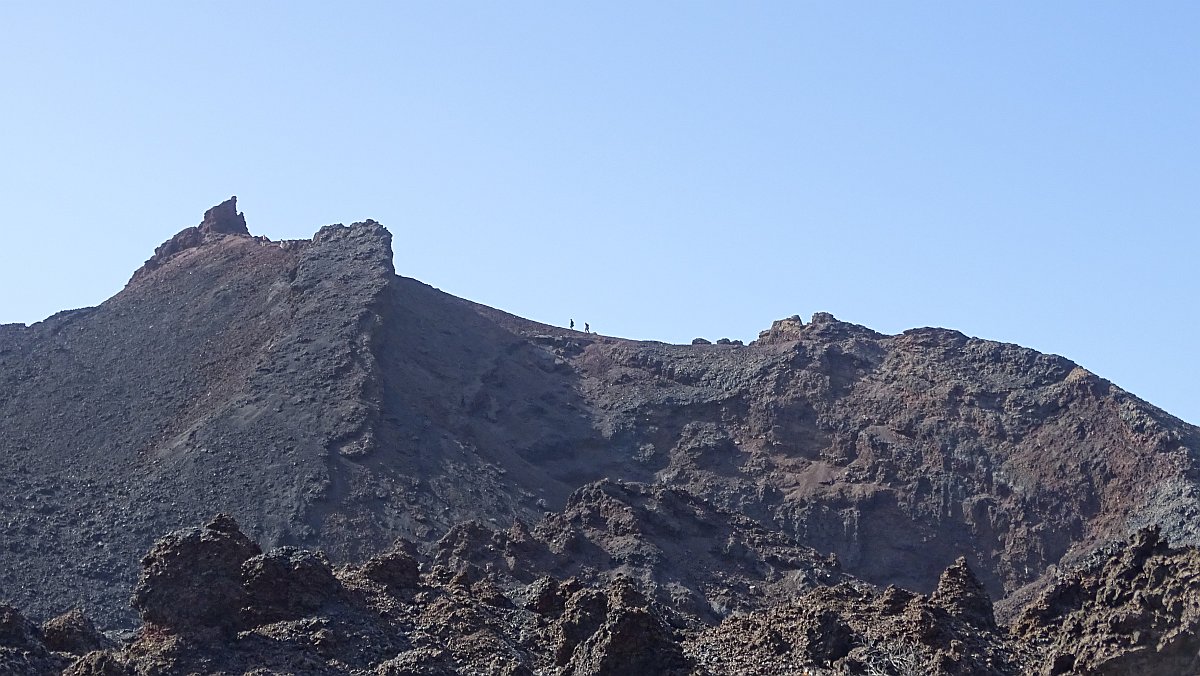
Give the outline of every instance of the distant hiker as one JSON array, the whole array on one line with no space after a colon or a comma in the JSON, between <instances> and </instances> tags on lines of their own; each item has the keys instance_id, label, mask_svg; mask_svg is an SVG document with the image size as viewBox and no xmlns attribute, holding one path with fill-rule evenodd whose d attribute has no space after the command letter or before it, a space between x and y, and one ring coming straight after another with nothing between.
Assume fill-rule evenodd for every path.
<instances>
[{"instance_id":1,"label":"distant hiker","mask_svg":"<svg viewBox=\"0 0 1200 676\"><path fill-rule=\"evenodd\" d=\"M569 328L572 330L574 330L575 324L573 319L570 319Z\"/></svg>"},{"instance_id":2,"label":"distant hiker","mask_svg":"<svg viewBox=\"0 0 1200 676\"><path fill-rule=\"evenodd\" d=\"M585 333L590 333L590 326L586 321L585 324Z\"/></svg>"}]
</instances>

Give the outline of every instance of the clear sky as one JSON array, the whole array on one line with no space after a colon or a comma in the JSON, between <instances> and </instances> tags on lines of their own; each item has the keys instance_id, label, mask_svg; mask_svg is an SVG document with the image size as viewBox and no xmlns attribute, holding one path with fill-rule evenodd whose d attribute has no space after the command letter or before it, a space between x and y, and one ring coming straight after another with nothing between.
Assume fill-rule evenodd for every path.
<instances>
[{"instance_id":1,"label":"clear sky","mask_svg":"<svg viewBox=\"0 0 1200 676\"><path fill-rule=\"evenodd\" d=\"M1200 288L1200 2L658 2L648 3L402 2L208 2L0 2L0 289L0 322L35 322L59 310L97 304L116 292L162 240L199 221L204 209L236 193L252 231L275 239L309 237L320 225L375 218L394 232L397 270L449 292L548 323L587 322L604 334L684 343L695 337L752 339L775 318L821 311L889 333L931 324L1061 354L1187 420L1200 424L1200 362L1195 354Z\"/></svg>"}]
</instances>

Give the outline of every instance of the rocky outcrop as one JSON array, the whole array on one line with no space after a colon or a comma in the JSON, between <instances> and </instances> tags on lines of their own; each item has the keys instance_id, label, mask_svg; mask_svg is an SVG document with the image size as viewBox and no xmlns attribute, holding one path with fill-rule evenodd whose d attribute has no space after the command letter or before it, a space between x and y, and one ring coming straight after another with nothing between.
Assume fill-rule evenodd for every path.
<instances>
[{"instance_id":1,"label":"rocky outcrop","mask_svg":"<svg viewBox=\"0 0 1200 676\"><path fill-rule=\"evenodd\" d=\"M477 522L456 525L435 547L433 575L449 581L471 570L487 572L508 584L541 587L530 593L534 608L561 606L565 600L562 589L547 585L547 578L570 579L588 586L631 585L652 599L664 616L679 626L718 619L731 612L772 604L819 585L836 583L844 577L836 562L743 516L720 511L685 490L627 482L599 481L576 490L561 513L549 514L530 529L519 522L508 530L493 530Z\"/></svg>"},{"instance_id":2,"label":"rocky outcrop","mask_svg":"<svg viewBox=\"0 0 1200 676\"><path fill-rule=\"evenodd\" d=\"M292 547L283 547L253 557L242 564L241 579L247 597L243 611L244 620L249 626L299 618L313 613L336 597L341 587L324 555Z\"/></svg>"},{"instance_id":3,"label":"rocky outcrop","mask_svg":"<svg viewBox=\"0 0 1200 676\"><path fill-rule=\"evenodd\" d=\"M679 643L642 596L623 580L603 591L554 582L553 587L571 595L552 617L514 607L498 589L499 580L480 573L474 585L440 585L432 579L423 582L411 567L413 561L397 547L366 565L331 569L323 555L290 547L247 556L257 549L228 517L220 516L203 528L178 531L160 540L143 560L144 571L134 601L144 616L155 610L131 642L118 648L89 653L75 663L70 673L84 675L139 673L172 674L298 671L302 673L447 674L495 673L516 676L548 673L556 662L564 666L564 675L689 674ZM27 622L11 632L26 646L41 646L35 628ZM160 604L187 597L195 609L165 617ZM227 628L235 624L238 631L212 632L214 626ZM214 613L224 608L226 622L217 622Z\"/></svg>"},{"instance_id":4,"label":"rocky outcrop","mask_svg":"<svg viewBox=\"0 0 1200 676\"><path fill-rule=\"evenodd\" d=\"M963 556L943 572L933 593L930 598L931 603L942 608L952 616L966 623L984 630L994 630L997 626L992 602L986 590L976 577Z\"/></svg>"},{"instance_id":5,"label":"rocky outcrop","mask_svg":"<svg viewBox=\"0 0 1200 676\"><path fill-rule=\"evenodd\" d=\"M207 210L200 225L184 229L155 249L153 256L144 263L142 267L133 274L130 283L144 277L154 270L160 268L170 260L182 252L199 247L217 237L231 235L250 236L244 215L236 211L236 195L222 203Z\"/></svg>"},{"instance_id":6,"label":"rocky outcrop","mask_svg":"<svg viewBox=\"0 0 1200 676\"><path fill-rule=\"evenodd\" d=\"M74 612L49 623L43 632L10 606L0 606L0 669L6 673L86 676L179 675L198 673L411 674L450 676L473 674L588 676L772 676L798 674L927 674L945 676L1041 674L1194 674L1200 662L1200 549L1169 547L1149 530L1071 573L1025 608L1011 628L996 625L983 589L962 558L946 569L930 597L895 587L881 589L849 578L711 621L672 623L664 606L643 594L644 580L621 574L597 584L545 575L525 586L498 569L467 561L482 526L460 528L454 558L421 574L401 543L367 565L330 567L323 554L291 547L246 556L258 549L229 518L220 516L202 528L186 529L161 538L146 557L135 603L142 612L171 600L196 606L164 619L162 609L125 643L100 645L87 619ZM452 577L438 573L453 562L460 568ZM213 617L218 608L227 609L225 623Z\"/></svg>"},{"instance_id":7,"label":"rocky outcrop","mask_svg":"<svg viewBox=\"0 0 1200 676\"><path fill-rule=\"evenodd\" d=\"M60 674L72 661L69 657L54 653L44 644L38 627L27 619L14 607L0 603L0 673L17 674L28 676L48 676Z\"/></svg>"},{"instance_id":8,"label":"rocky outcrop","mask_svg":"<svg viewBox=\"0 0 1200 676\"><path fill-rule=\"evenodd\" d=\"M91 652L113 647L114 642L97 630L91 619L77 608L44 623L41 627L42 639L45 645L51 650L81 656Z\"/></svg>"},{"instance_id":9,"label":"rocky outcrop","mask_svg":"<svg viewBox=\"0 0 1200 676\"><path fill-rule=\"evenodd\" d=\"M180 634L202 633L211 631L234 632L239 628L239 616L249 597L243 585L242 568L251 558L261 554L259 547L242 533L234 520L227 515L219 515L201 528L193 528L173 533L160 540L142 560L142 573L134 592L131 602L145 624Z\"/></svg>"},{"instance_id":10,"label":"rocky outcrop","mask_svg":"<svg viewBox=\"0 0 1200 676\"><path fill-rule=\"evenodd\" d=\"M1096 559L1087 567L1060 577L1021 612L1011 628L1015 636L1035 646L1046 657L1040 673L1051 675L1078 673L1100 675L1138 674L1152 676L1200 672L1200 552L1193 548L1177 549L1170 547L1156 527L1139 531L1130 542Z\"/></svg>"},{"instance_id":11,"label":"rocky outcrop","mask_svg":"<svg viewBox=\"0 0 1200 676\"><path fill-rule=\"evenodd\" d=\"M811 673L857 674L925 674L949 676L1025 674L1029 664L1037 663L1025 647L1010 640L994 623L988 626L972 613L958 612L964 609L982 610L976 584L959 584L970 571L957 562L944 576L947 581L932 598L893 587L881 591L855 582L817 588L788 603L747 614L731 616L715 627L702 631L684 644L686 655L709 666L711 673L757 676Z\"/></svg>"},{"instance_id":12,"label":"rocky outcrop","mask_svg":"<svg viewBox=\"0 0 1200 676\"><path fill-rule=\"evenodd\" d=\"M787 318L774 321L769 329L761 332L755 343L762 345L782 343L799 339L804 324L802 319L798 314Z\"/></svg>"},{"instance_id":13,"label":"rocky outcrop","mask_svg":"<svg viewBox=\"0 0 1200 676\"><path fill-rule=\"evenodd\" d=\"M235 196L218 205L213 207L206 211L201 223L197 227L200 233L204 235L211 234L225 234L249 236L249 231L243 214L237 211L237 198Z\"/></svg>"},{"instance_id":14,"label":"rocky outcrop","mask_svg":"<svg viewBox=\"0 0 1200 676\"><path fill-rule=\"evenodd\" d=\"M684 675L691 673L692 664L684 656L680 646L668 629L648 608L648 602L627 579L617 578L604 595L591 590L580 590L567 601L557 627L556 663L565 666L562 673L574 676L619 676L630 674Z\"/></svg>"},{"instance_id":15,"label":"rocky outcrop","mask_svg":"<svg viewBox=\"0 0 1200 676\"><path fill-rule=\"evenodd\" d=\"M417 588L420 584L420 575L418 562L411 554L411 545L405 542L394 546L388 551L370 558L361 566L361 572L365 577L383 585L392 591L398 591Z\"/></svg>"}]
</instances>

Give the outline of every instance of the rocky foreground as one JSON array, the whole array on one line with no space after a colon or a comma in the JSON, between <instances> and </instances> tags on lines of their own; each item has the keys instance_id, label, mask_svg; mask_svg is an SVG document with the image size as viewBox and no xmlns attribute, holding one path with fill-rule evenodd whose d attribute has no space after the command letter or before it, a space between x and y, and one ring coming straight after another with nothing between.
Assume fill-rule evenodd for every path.
<instances>
[{"instance_id":1,"label":"rocky foreground","mask_svg":"<svg viewBox=\"0 0 1200 676\"><path fill-rule=\"evenodd\" d=\"M520 558L522 546L509 541L498 553L491 538L458 537L441 540L434 560L419 561L405 541L359 565L332 566L323 554L288 546L263 552L230 517L221 514L202 527L177 531L158 541L146 556L131 601L143 624L120 642L103 635L81 612L73 611L36 626L10 606L0 606L0 673L31 675L124 676L159 674L359 674L412 676L572 674L576 676L850 674L1141 674L1145 676L1197 673L1200 663L1200 550L1170 548L1152 528L1083 568L1058 578L1023 609L1008 627L997 623L990 598L964 559L944 570L933 593L927 596L895 587L880 589L852 579L813 587L766 609L732 613L714 622L655 601L638 579L619 575L604 583L543 575L526 584L501 571L483 569L469 561L477 555Z\"/></svg>"}]
</instances>

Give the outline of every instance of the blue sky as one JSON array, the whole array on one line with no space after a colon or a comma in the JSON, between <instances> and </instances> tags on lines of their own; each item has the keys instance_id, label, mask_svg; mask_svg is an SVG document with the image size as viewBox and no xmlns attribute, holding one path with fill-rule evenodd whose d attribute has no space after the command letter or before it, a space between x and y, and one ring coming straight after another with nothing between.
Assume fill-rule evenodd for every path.
<instances>
[{"instance_id":1,"label":"blue sky","mask_svg":"<svg viewBox=\"0 0 1200 676\"><path fill-rule=\"evenodd\" d=\"M0 4L1 135L0 322L34 322L61 309L97 304L116 292L159 242L198 220L204 209L235 193L253 231L276 239L308 237L322 224L376 218L394 231L397 270L450 292L547 323L588 322L605 334L680 342L699 336L750 339L778 317L822 311L889 333L931 324L1064 355L1182 418L1200 423L1200 367L1196 357L1200 83L1200 5L1193 3L798 3L532 3L82 2Z\"/></svg>"}]
</instances>

